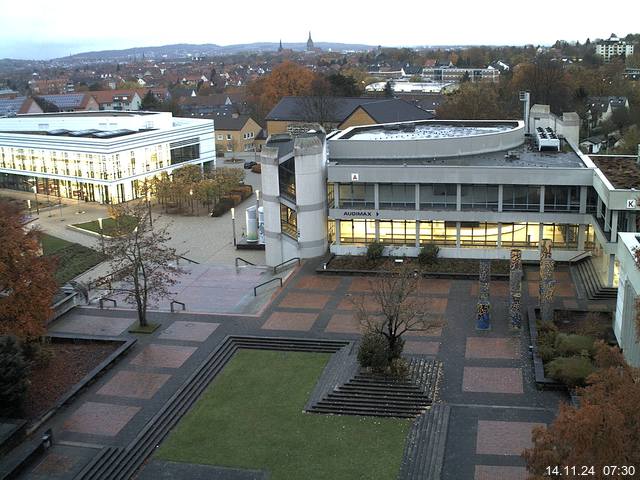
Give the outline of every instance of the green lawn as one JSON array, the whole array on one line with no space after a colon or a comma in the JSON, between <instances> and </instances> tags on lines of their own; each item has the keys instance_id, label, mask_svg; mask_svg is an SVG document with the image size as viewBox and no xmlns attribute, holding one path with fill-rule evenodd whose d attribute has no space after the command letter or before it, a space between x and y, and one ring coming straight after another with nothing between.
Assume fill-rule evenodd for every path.
<instances>
[{"instance_id":1,"label":"green lawn","mask_svg":"<svg viewBox=\"0 0 640 480\"><path fill-rule=\"evenodd\" d=\"M58 284L62 285L72 279L104 260L105 256L101 253L90 248L74 243L46 234L42 234L41 241L44 256L56 257L57 263L55 277Z\"/></svg>"},{"instance_id":2,"label":"green lawn","mask_svg":"<svg viewBox=\"0 0 640 480\"><path fill-rule=\"evenodd\" d=\"M272 480L298 479L313 480L342 479L395 480L398 474L410 421L384 418L306 414L302 410L329 357L328 354L247 350L240 350L160 447L156 455L165 460L254 469L270 470Z\"/></svg>"},{"instance_id":3,"label":"green lawn","mask_svg":"<svg viewBox=\"0 0 640 480\"><path fill-rule=\"evenodd\" d=\"M112 218L108 217L103 219L102 222L103 234L109 236L114 236L117 232L117 227L116 221ZM74 224L73 226L94 232L100 234L100 226L98 220L94 220L84 223ZM136 226L136 221L134 217L128 216L124 216L121 220L121 228L128 232L133 231Z\"/></svg>"}]
</instances>

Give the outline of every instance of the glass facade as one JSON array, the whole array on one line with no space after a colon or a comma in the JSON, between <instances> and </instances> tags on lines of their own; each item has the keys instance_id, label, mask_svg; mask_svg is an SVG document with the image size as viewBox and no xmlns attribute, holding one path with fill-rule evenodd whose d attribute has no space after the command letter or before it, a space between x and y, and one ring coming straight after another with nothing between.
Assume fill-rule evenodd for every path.
<instances>
[{"instance_id":1,"label":"glass facade","mask_svg":"<svg viewBox=\"0 0 640 480\"><path fill-rule=\"evenodd\" d=\"M455 222L433 221L419 221L419 238L420 244L433 243L442 246L456 246L457 228Z\"/></svg>"},{"instance_id":2,"label":"glass facade","mask_svg":"<svg viewBox=\"0 0 640 480\"><path fill-rule=\"evenodd\" d=\"M420 184L420 209L423 210L435 209L456 210L457 206L457 184Z\"/></svg>"},{"instance_id":3,"label":"glass facade","mask_svg":"<svg viewBox=\"0 0 640 480\"><path fill-rule=\"evenodd\" d=\"M346 244L354 244L365 245L375 241L376 237L376 229L375 220L340 220L340 242Z\"/></svg>"},{"instance_id":4,"label":"glass facade","mask_svg":"<svg viewBox=\"0 0 640 480\"><path fill-rule=\"evenodd\" d=\"M287 235L292 238L297 239L297 215L296 211L281 203L280 205L281 232Z\"/></svg>"},{"instance_id":5,"label":"glass facade","mask_svg":"<svg viewBox=\"0 0 640 480\"><path fill-rule=\"evenodd\" d=\"M375 208L375 197L374 184L358 183L351 184L340 184L339 191L339 208L348 208L371 209Z\"/></svg>"},{"instance_id":6,"label":"glass facade","mask_svg":"<svg viewBox=\"0 0 640 480\"><path fill-rule=\"evenodd\" d=\"M496 248L498 244L499 232L498 223L474 222L462 222L460 230L460 247Z\"/></svg>"},{"instance_id":7,"label":"glass facade","mask_svg":"<svg viewBox=\"0 0 640 480\"><path fill-rule=\"evenodd\" d=\"M481 210L498 211L498 185L461 185L461 204L462 210Z\"/></svg>"},{"instance_id":8,"label":"glass facade","mask_svg":"<svg viewBox=\"0 0 640 480\"><path fill-rule=\"evenodd\" d=\"M278 168L279 180L279 186L280 194L294 202L296 201L295 174L295 159L292 158L280 164Z\"/></svg>"},{"instance_id":9,"label":"glass facade","mask_svg":"<svg viewBox=\"0 0 640 480\"><path fill-rule=\"evenodd\" d=\"M539 223L535 222L524 222L520 223L501 223L501 245L505 248L537 248L539 244L540 232Z\"/></svg>"},{"instance_id":10,"label":"glass facade","mask_svg":"<svg viewBox=\"0 0 640 480\"><path fill-rule=\"evenodd\" d=\"M414 221L392 220L394 221L379 221L379 241L384 244L404 245L415 246L416 238L416 222Z\"/></svg>"},{"instance_id":11,"label":"glass facade","mask_svg":"<svg viewBox=\"0 0 640 480\"><path fill-rule=\"evenodd\" d=\"M580 205L580 186L545 186L544 211L567 211L578 212Z\"/></svg>"},{"instance_id":12,"label":"glass facade","mask_svg":"<svg viewBox=\"0 0 640 480\"><path fill-rule=\"evenodd\" d=\"M578 225L562 224L543 224L543 238L553 240L553 248L560 249L570 249L575 250L578 246Z\"/></svg>"},{"instance_id":13,"label":"glass facade","mask_svg":"<svg viewBox=\"0 0 640 480\"><path fill-rule=\"evenodd\" d=\"M403 184L397 183L395 184L379 184L379 209L415 209L415 184Z\"/></svg>"},{"instance_id":14,"label":"glass facade","mask_svg":"<svg viewBox=\"0 0 640 480\"><path fill-rule=\"evenodd\" d=\"M503 200L502 211L532 211L536 212L540 210L540 186L515 185L503 185Z\"/></svg>"}]
</instances>

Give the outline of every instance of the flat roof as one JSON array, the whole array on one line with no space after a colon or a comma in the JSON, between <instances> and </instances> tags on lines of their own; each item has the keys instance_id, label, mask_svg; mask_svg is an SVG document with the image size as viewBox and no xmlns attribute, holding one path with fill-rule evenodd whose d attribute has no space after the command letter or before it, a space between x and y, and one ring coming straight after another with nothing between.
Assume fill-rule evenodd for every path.
<instances>
[{"instance_id":1,"label":"flat roof","mask_svg":"<svg viewBox=\"0 0 640 480\"><path fill-rule=\"evenodd\" d=\"M427 124L401 123L367 129L363 128L355 130L352 134L345 137L350 140L391 140L395 141L423 139L456 138L474 136L486 134L501 133L512 129L518 125L508 124L484 125L445 124Z\"/></svg>"},{"instance_id":2,"label":"flat roof","mask_svg":"<svg viewBox=\"0 0 640 480\"><path fill-rule=\"evenodd\" d=\"M45 117L49 118L54 117L131 117L149 115L156 115L163 112L137 111L123 111L101 110L96 111L87 111L65 112L34 113L30 114L22 114L17 116L16 118L32 118Z\"/></svg>"},{"instance_id":3,"label":"flat roof","mask_svg":"<svg viewBox=\"0 0 640 480\"><path fill-rule=\"evenodd\" d=\"M608 156L590 155L589 157L601 171L613 186L616 189L640 189L640 167L637 156Z\"/></svg>"},{"instance_id":4,"label":"flat roof","mask_svg":"<svg viewBox=\"0 0 640 480\"><path fill-rule=\"evenodd\" d=\"M4 131L0 130L0 133L6 133L22 135L37 135L44 136L67 137L77 138L81 137L86 138L92 138L103 139L119 137L133 134L147 132L155 129L129 130L131 129L102 130L94 129L77 130L56 129L55 130L45 131Z\"/></svg>"},{"instance_id":5,"label":"flat roof","mask_svg":"<svg viewBox=\"0 0 640 480\"><path fill-rule=\"evenodd\" d=\"M343 159L330 157L330 165L383 165L392 166L413 165L436 166L455 166L466 167L489 166L549 168L587 168L581 158L572 148L567 146L561 152L549 151L538 151L533 142L529 139L523 144L514 148L492 152L468 155L434 158L391 158L365 159L351 158Z\"/></svg>"}]
</instances>

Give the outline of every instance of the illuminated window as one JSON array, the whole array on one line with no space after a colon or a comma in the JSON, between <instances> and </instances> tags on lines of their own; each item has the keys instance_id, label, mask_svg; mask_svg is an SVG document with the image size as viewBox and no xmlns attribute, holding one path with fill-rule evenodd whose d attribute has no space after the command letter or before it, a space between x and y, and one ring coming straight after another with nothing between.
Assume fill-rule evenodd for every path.
<instances>
[{"instance_id":1,"label":"illuminated window","mask_svg":"<svg viewBox=\"0 0 640 480\"><path fill-rule=\"evenodd\" d=\"M340 242L346 244L358 244L362 245L376 241L375 240L375 220L340 220Z\"/></svg>"},{"instance_id":2,"label":"illuminated window","mask_svg":"<svg viewBox=\"0 0 640 480\"><path fill-rule=\"evenodd\" d=\"M503 223L501 231L501 243L504 248L516 247L527 248L537 248L539 244L539 224L535 222L523 223Z\"/></svg>"},{"instance_id":3,"label":"illuminated window","mask_svg":"<svg viewBox=\"0 0 640 480\"><path fill-rule=\"evenodd\" d=\"M564 224L544 224L543 229L543 238L553 240L553 248L564 249L568 249L572 250L577 249L578 243L578 225Z\"/></svg>"},{"instance_id":4,"label":"illuminated window","mask_svg":"<svg viewBox=\"0 0 640 480\"><path fill-rule=\"evenodd\" d=\"M440 246L455 246L456 244L457 230L455 222L433 221L419 221L419 236L420 244L434 243Z\"/></svg>"},{"instance_id":5,"label":"illuminated window","mask_svg":"<svg viewBox=\"0 0 640 480\"><path fill-rule=\"evenodd\" d=\"M283 204L280 204L281 231L281 232L291 237L292 238L297 239L297 215L296 211Z\"/></svg>"},{"instance_id":6,"label":"illuminated window","mask_svg":"<svg viewBox=\"0 0 640 480\"><path fill-rule=\"evenodd\" d=\"M379 236L380 242L385 244L408 245L413 246L415 245L416 225L416 221L393 220L395 221L379 221Z\"/></svg>"},{"instance_id":7,"label":"illuminated window","mask_svg":"<svg viewBox=\"0 0 640 480\"><path fill-rule=\"evenodd\" d=\"M498 238L498 224L479 222L462 222L461 224L460 237L461 247L496 247Z\"/></svg>"}]
</instances>

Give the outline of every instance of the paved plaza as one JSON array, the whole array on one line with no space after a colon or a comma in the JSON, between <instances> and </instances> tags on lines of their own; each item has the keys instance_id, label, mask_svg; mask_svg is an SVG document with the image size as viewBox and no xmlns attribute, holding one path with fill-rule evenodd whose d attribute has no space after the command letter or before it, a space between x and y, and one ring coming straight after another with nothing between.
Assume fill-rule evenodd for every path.
<instances>
[{"instance_id":1,"label":"paved plaza","mask_svg":"<svg viewBox=\"0 0 640 480\"><path fill-rule=\"evenodd\" d=\"M258 315L238 315L153 312L150 319L161 326L151 335L136 335L138 342L130 353L89 387L42 428L54 428L55 445L22 478L72 478L101 446L126 446L213 351L228 335L249 335L356 340L361 329L354 318L354 297L371 298L369 278L316 275L314 262L310 261L296 269L284 286ZM524 479L526 474L520 451L531 445L531 429L552 422L560 401L566 399L563 393L537 390L533 380L527 328L515 335L508 329L505 281L492 281L492 331L479 333L475 328L475 311L477 282L469 280L422 280L419 294L428 302L430 314L444 322L442 328L406 336L406 353L441 360L444 368L439 400L451 406L442 480ZM53 324L51 330L58 332L126 336L134 312L77 308ZM576 290L567 271L560 267L558 274L569 284L559 289L558 306L572 301L583 307L586 301L575 297ZM528 271L524 303L535 302L533 273ZM149 468L157 470L157 463L152 457ZM369 309L375 316L377 308L369 301ZM140 478L151 478L143 468Z\"/></svg>"}]
</instances>

